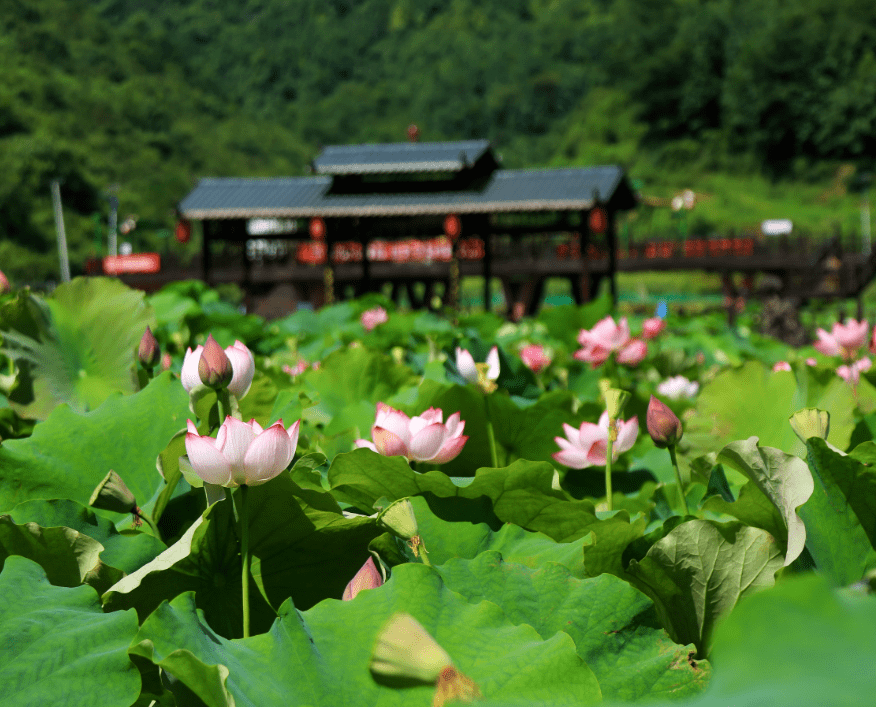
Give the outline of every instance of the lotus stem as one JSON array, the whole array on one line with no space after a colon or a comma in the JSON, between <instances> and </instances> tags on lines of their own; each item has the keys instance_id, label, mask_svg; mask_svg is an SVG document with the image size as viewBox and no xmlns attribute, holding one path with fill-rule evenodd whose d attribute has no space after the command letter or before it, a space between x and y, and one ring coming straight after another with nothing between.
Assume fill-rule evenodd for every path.
<instances>
[{"instance_id":1,"label":"lotus stem","mask_svg":"<svg viewBox=\"0 0 876 707\"><path fill-rule=\"evenodd\" d=\"M250 633L249 590L250 559L249 550L249 526L248 491L248 485L240 485L241 493L241 510L240 515L241 525L242 591L243 633L243 638L248 638Z\"/></svg>"},{"instance_id":2,"label":"lotus stem","mask_svg":"<svg viewBox=\"0 0 876 707\"><path fill-rule=\"evenodd\" d=\"M667 447L675 473L684 511L685 515L690 515L689 509L687 503L679 467L678 466L675 449L675 445L668 445Z\"/></svg>"},{"instance_id":3,"label":"lotus stem","mask_svg":"<svg viewBox=\"0 0 876 707\"><path fill-rule=\"evenodd\" d=\"M146 522L146 523L150 528L155 536L159 541L163 542L163 538L157 526L149 514L144 513L143 511L138 508L135 517L136 517Z\"/></svg>"},{"instance_id":4,"label":"lotus stem","mask_svg":"<svg viewBox=\"0 0 876 707\"><path fill-rule=\"evenodd\" d=\"M605 482L607 499L606 500L606 508L609 512L613 510L612 495L612 484L611 471L612 463L614 438L616 435L615 420L609 420L609 435L607 443L606 454Z\"/></svg>"},{"instance_id":5,"label":"lotus stem","mask_svg":"<svg viewBox=\"0 0 876 707\"><path fill-rule=\"evenodd\" d=\"M498 464L496 444L493 426L491 421L488 417L487 422L487 429L491 459L492 468L498 468Z\"/></svg>"}]
</instances>

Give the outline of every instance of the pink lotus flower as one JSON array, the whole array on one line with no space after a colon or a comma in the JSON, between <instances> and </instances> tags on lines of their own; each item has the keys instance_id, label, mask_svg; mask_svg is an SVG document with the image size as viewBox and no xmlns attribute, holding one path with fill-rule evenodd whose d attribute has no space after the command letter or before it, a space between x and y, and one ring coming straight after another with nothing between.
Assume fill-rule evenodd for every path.
<instances>
[{"instance_id":1,"label":"pink lotus flower","mask_svg":"<svg viewBox=\"0 0 876 707\"><path fill-rule=\"evenodd\" d=\"M780 361L773 365L772 370L773 372L784 371L792 371L791 364L785 361Z\"/></svg>"},{"instance_id":2,"label":"pink lotus flower","mask_svg":"<svg viewBox=\"0 0 876 707\"><path fill-rule=\"evenodd\" d=\"M584 468L592 466L605 466L606 462L609 431L609 418L607 410L601 416L597 424L584 421L578 430L567 424L562 424L567 437L555 437L556 442L562 450L552 455L556 461L571 468ZM616 461L620 453L627 451L634 445L639 429L638 417L634 417L626 421L618 420L616 424L618 433L617 439L613 445L612 460Z\"/></svg>"},{"instance_id":3,"label":"pink lotus flower","mask_svg":"<svg viewBox=\"0 0 876 707\"><path fill-rule=\"evenodd\" d=\"M360 320L363 326L366 331L371 331L377 326L388 321L388 315L385 309L381 306L377 306L362 313Z\"/></svg>"},{"instance_id":4,"label":"pink lotus flower","mask_svg":"<svg viewBox=\"0 0 876 707\"><path fill-rule=\"evenodd\" d=\"M869 334L869 326L866 320L859 322L853 319L848 319L845 324L835 322L830 333L821 328L817 329L818 340L814 344L814 348L821 353L828 356L842 355L846 360L852 360L857 354L858 350L867 343Z\"/></svg>"},{"instance_id":5,"label":"pink lotus flower","mask_svg":"<svg viewBox=\"0 0 876 707\"><path fill-rule=\"evenodd\" d=\"M629 365L636 365L643 359L647 352L647 348L643 341L636 339L631 339L628 322L626 317L621 318L619 323L615 323L612 317L608 316L601 320L590 330L583 329L579 332L578 341L583 348L575 352L574 359L589 362L594 369L605 362L612 353L616 353L619 362Z\"/></svg>"},{"instance_id":6,"label":"pink lotus flower","mask_svg":"<svg viewBox=\"0 0 876 707\"><path fill-rule=\"evenodd\" d=\"M265 483L284 471L294 456L299 434L300 420L286 430L281 420L264 430L254 419L247 424L228 415L221 426L215 439L209 436L199 436L193 422L188 420L185 444L191 469L207 483L226 487L253 486Z\"/></svg>"},{"instance_id":7,"label":"pink lotus flower","mask_svg":"<svg viewBox=\"0 0 876 707\"><path fill-rule=\"evenodd\" d=\"M4 273L0 270L0 294L5 294L11 291L11 286L7 278Z\"/></svg>"},{"instance_id":8,"label":"pink lotus flower","mask_svg":"<svg viewBox=\"0 0 876 707\"><path fill-rule=\"evenodd\" d=\"M534 372L537 373L546 367L551 363L551 358L547 353L543 346L536 344L530 344L523 348L520 353L521 358L526 366Z\"/></svg>"},{"instance_id":9,"label":"pink lotus flower","mask_svg":"<svg viewBox=\"0 0 876 707\"><path fill-rule=\"evenodd\" d=\"M617 353L617 362L629 366L636 366L647 356L647 346L645 342L639 339L631 339L630 342Z\"/></svg>"},{"instance_id":10,"label":"pink lotus flower","mask_svg":"<svg viewBox=\"0 0 876 707\"><path fill-rule=\"evenodd\" d=\"M872 363L867 356L850 365L842 365L837 368L837 374L853 386L857 386L859 382L861 372L871 369Z\"/></svg>"},{"instance_id":11,"label":"pink lotus flower","mask_svg":"<svg viewBox=\"0 0 876 707\"><path fill-rule=\"evenodd\" d=\"M461 376L468 381L477 385L486 393L494 391L497 386L495 382L498 378L500 373L500 363L497 346L493 346L490 350L484 363L475 363L473 357L470 352L459 347L456 348L456 366Z\"/></svg>"},{"instance_id":12,"label":"pink lotus flower","mask_svg":"<svg viewBox=\"0 0 876 707\"><path fill-rule=\"evenodd\" d=\"M461 451L468 438L462 434L466 422L460 420L460 412L455 412L444 424L442 410L431 408L421 415L410 418L404 413L380 402L377 405L376 419L371 431L373 442L362 439L355 440L356 447L367 447L384 456L403 456L410 461L420 461L441 464L454 459Z\"/></svg>"},{"instance_id":13,"label":"pink lotus flower","mask_svg":"<svg viewBox=\"0 0 876 707\"><path fill-rule=\"evenodd\" d=\"M342 597L342 601L348 601L353 599L362 589L372 589L382 586L383 582L383 578L380 572L376 566L372 557L369 557L351 581L347 584Z\"/></svg>"},{"instance_id":14,"label":"pink lotus flower","mask_svg":"<svg viewBox=\"0 0 876 707\"><path fill-rule=\"evenodd\" d=\"M805 361L806 365L811 366L817 366L817 360L813 357L808 357Z\"/></svg>"},{"instance_id":15,"label":"pink lotus flower","mask_svg":"<svg viewBox=\"0 0 876 707\"><path fill-rule=\"evenodd\" d=\"M254 375L255 369L253 355L242 341L236 340L234 344L223 350L231 363L233 374L231 381L227 386L229 391L239 399L244 397L250 388ZM190 392L195 387L202 384L198 369L204 347L200 345L193 351L188 347L185 355L181 372L181 381L186 391Z\"/></svg>"},{"instance_id":16,"label":"pink lotus flower","mask_svg":"<svg viewBox=\"0 0 876 707\"><path fill-rule=\"evenodd\" d=\"M309 365L307 361L301 358L294 367L287 365L282 366L282 370L293 378L294 378L301 374L308 369Z\"/></svg>"},{"instance_id":17,"label":"pink lotus flower","mask_svg":"<svg viewBox=\"0 0 876 707\"><path fill-rule=\"evenodd\" d=\"M643 339L648 340L652 339L659 335L665 328L666 324L664 320L658 317L653 317L644 321L642 335Z\"/></svg>"},{"instance_id":18,"label":"pink lotus flower","mask_svg":"<svg viewBox=\"0 0 876 707\"><path fill-rule=\"evenodd\" d=\"M699 389L699 383L695 381L690 381L685 377L680 375L671 377L657 385L657 392L663 396L675 400L685 397L690 398L695 397Z\"/></svg>"}]
</instances>

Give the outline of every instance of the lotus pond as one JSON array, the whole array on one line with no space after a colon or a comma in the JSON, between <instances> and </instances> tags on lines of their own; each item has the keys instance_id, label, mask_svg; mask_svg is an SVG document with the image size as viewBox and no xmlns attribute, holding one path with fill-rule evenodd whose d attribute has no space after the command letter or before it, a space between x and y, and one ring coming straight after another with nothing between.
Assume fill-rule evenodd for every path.
<instances>
[{"instance_id":1,"label":"lotus pond","mask_svg":"<svg viewBox=\"0 0 876 707\"><path fill-rule=\"evenodd\" d=\"M649 317L616 318L606 300L547 308L534 318L512 324L494 315L399 311L378 295L270 321L242 313L200 282L176 283L149 297L108 278L76 279L43 296L20 290L0 297L0 706L158 707L504 705L866 705L876 685L876 386L866 353L875 349L870 324L826 322L811 345L798 350L756 334L753 320L743 314L731 330L721 315L683 316L665 307Z\"/></svg>"}]
</instances>

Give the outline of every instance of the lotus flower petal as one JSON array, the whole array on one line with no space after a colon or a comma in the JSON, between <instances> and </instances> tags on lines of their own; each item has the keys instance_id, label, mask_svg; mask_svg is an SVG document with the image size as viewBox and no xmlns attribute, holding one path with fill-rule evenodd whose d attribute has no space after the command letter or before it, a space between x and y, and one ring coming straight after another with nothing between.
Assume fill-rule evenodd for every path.
<instances>
[{"instance_id":1,"label":"lotus flower petal","mask_svg":"<svg viewBox=\"0 0 876 707\"><path fill-rule=\"evenodd\" d=\"M412 437L409 449L409 455L413 460L420 461L428 461L437 455L448 436L446 427L443 424L435 423L424 428Z\"/></svg>"},{"instance_id":2,"label":"lotus flower petal","mask_svg":"<svg viewBox=\"0 0 876 707\"><path fill-rule=\"evenodd\" d=\"M180 376L182 385L188 393L196 386L201 385L201 381L198 369L201 354L203 351L203 346L199 345L194 350L187 348L182 367Z\"/></svg>"},{"instance_id":3,"label":"lotus flower petal","mask_svg":"<svg viewBox=\"0 0 876 707\"><path fill-rule=\"evenodd\" d=\"M499 377L500 371L500 364L497 346L493 346L490 350L486 358L487 368L487 378L491 380L495 380Z\"/></svg>"},{"instance_id":4,"label":"lotus flower petal","mask_svg":"<svg viewBox=\"0 0 876 707\"><path fill-rule=\"evenodd\" d=\"M478 379L478 374L473 357L467 350L457 347L456 352L456 366L461 376L470 382L477 383Z\"/></svg>"},{"instance_id":5,"label":"lotus flower petal","mask_svg":"<svg viewBox=\"0 0 876 707\"><path fill-rule=\"evenodd\" d=\"M215 447L211 438L204 438L190 432L186 434L185 445L190 464L197 475L209 484L227 485L231 476L231 466L221 451Z\"/></svg>"},{"instance_id":6,"label":"lotus flower petal","mask_svg":"<svg viewBox=\"0 0 876 707\"><path fill-rule=\"evenodd\" d=\"M253 440L246 451L244 459L244 477L234 479L240 484L259 485L275 477L287 467L293 456L294 450L291 446L289 436L280 421L271 426Z\"/></svg>"},{"instance_id":7,"label":"lotus flower petal","mask_svg":"<svg viewBox=\"0 0 876 707\"><path fill-rule=\"evenodd\" d=\"M372 436L377 452L385 456L408 456L408 446L400 437L392 432L381 427L376 427L372 429Z\"/></svg>"},{"instance_id":8,"label":"lotus flower petal","mask_svg":"<svg viewBox=\"0 0 876 707\"><path fill-rule=\"evenodd\" d=\"M232 346L226 348L225 352L231 363L233 372L232 379L228 386L228 390L239 399L244 397L250 389L255 371L254 356L242 341L236 340Z\"/></svg>"},{"instance_id":9,"label":"lotus flower petal","mask_svg":"<svg viewBox=\"0 0 876 707\"><path fill-rule=\"evenodd\" d=\"M455 458L462 450L469 437L463 435L450 438L444 443L438 453L429 461L434 464L443 464Z\"/></svg>"}]
</instances>

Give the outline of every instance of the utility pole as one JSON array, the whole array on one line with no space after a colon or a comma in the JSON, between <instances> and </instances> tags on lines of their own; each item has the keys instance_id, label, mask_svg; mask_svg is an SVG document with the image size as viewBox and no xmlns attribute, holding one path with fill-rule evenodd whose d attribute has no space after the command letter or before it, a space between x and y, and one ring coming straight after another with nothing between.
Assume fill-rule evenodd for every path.
<instances>
[{"instance_id":1,"label":"utility pole","mask_svg":"<svg viewBox=\"0 0 876 707\"><path fill-rule=\"evenodd\" d=\"M70 274L69 261L60 192L60 180L54 179L51 184L54 214L58 245L61 281L66 282L70 281Z\"/></svg>"},{"instance_id":2,"label":"utility pole","mask_svg":"<svg viewBox=\"0 0 876 707\"><path fill-rule=\"evenodd\" d=\"M108 200L110 208L108 224L108 255L115 256L118 254L117 249L117 227L118 209L119 201L117 195L111 195Z\"/></svg>"}]
</instances>

